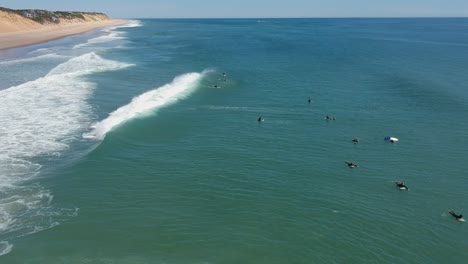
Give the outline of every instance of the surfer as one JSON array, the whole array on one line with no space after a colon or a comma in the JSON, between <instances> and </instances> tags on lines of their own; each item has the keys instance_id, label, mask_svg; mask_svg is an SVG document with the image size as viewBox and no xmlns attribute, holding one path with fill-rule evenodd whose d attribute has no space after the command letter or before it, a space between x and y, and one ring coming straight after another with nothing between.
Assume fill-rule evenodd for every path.
<instances>
[{"instance_id":1,"label":"surfer","mask_svg":"<svg viewBox=\"0 0 468 264\"><path fill-rule=\"evenodd\" d=\"M327 120L334 120L337 118L330 116L327 115L325 118Z\"/></svg>"},{"instance_id":2,"label":"surfer","mask_svg":"<svg viewBox=\"0 0 468 264\"><path fill-rule=\"evenodd\" d=\"M396 181L395 183L398 188L402 190L404 189L409 190L408 187L403 183L405 182L400 182Z\"/></svg>"},{"instance_id":3,"label":"surfer","mask_svg":"<svg viewBox=\"0 0 468 264\"><path fill-rule=\"evenodd\" d=\"M454 211L450 210L449 209L449 213L455 218L456 218L457 221L464 222L463 215L461 214L456 214Z\"/></svg>"},{"instance_id":4,"label":"surfer","mask_svg":"<svg viewBox=\"0 0 468 264\"><path fill-rule=\"evenodd\" d=\"M221 87L217 85L213 85L212 88L221 88Z\"/></svg>"},{"instance_id":5,"label":"surfer","mask_svg":"<svg viewBox=\"0 0 468 264\"><path fill-rule=\"evenodd\" d=\"M308 103L310 104L312 101L310 97L309 96Z\"/></svg>"},{"instance_id":6,"label":"surfer","mask_svg":"<svg viewBox=\"0 0 468 264\"><path fill-rule=\"evenodd\" d=\"M392 137L385 137L384 140L389 142L394 143L398 141L398 138Z\"/></svg>"},{"instance_id":7,"label":"surfer","mask_svg":"<svg viewBox=\"0 0 468 264\"><path fill-rule=\"evenodd\" d=\"M358 138L353 138L352 142L356 144L360 141L359 140Z\"/></svg>"},{"instance_id":8,"label":"surfer","mask_svg":"<svg viewBox=\"0 0 468 264\"><path fill-rule=\"evenodd\" d=\"M353 168L358 167L358 165L352 162L345 161L345 162L349 168Z\"/></svg>"},{"instance_id":9,"label":"surfer","mask_svg":"<svg viewBox=\"0 0 468 264\"><path fill-rule=\"evenodd\" d=\"M256 120L259 122L263 122L264 120L261 116Z\"/></svg>"}]
</instances>

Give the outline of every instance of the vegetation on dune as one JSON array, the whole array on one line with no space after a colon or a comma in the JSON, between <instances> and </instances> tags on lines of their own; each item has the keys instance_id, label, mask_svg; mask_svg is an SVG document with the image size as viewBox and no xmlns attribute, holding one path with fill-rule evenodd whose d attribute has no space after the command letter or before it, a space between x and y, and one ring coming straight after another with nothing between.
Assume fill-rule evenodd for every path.
<instances>
[{"instance_id":1,"label":"vegetation on dune","mask_svg":"<svg viewBox=\"0 0 468 264\"><path fill-rule=\"evenodd\" d=\"M81 20L85 20L84 15L97 15L102 16L108 18L104 13L92 12L79 12L57 11L52 11L36 9L25 9L17 10L0 7L0 10L5 12L14 13L42 24L47 23L45 22L59 23L61 19L67 20L71 20L76 19Z\"/></svg>"}]
</instances>

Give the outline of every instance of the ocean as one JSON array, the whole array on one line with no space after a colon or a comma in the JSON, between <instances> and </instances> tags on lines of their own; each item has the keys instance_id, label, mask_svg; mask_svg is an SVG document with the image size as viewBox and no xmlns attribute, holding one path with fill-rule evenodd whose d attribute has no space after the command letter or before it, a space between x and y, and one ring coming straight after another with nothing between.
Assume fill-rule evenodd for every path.
<instances>
[{"instance_id":1,"label":"ocean","mask_svg":"<svg viewBox=\"0 0 468 264\"><path fill-rule=\"evenodd\" d=\"M127 26L106 28L45 43L0 52L0 263L35 263L198 264L368 263L468 263L468 226L455 220L447 210L468 214L468 181L466 170L468 136L468 19L421 19L151 19L131 20ZM409 191L396 189L395 181L404 181ZM385 142L384 137L397 137L399 142ZM353 169L345 165L345 160L360 165Z\"/></svg>"}]
</instances>

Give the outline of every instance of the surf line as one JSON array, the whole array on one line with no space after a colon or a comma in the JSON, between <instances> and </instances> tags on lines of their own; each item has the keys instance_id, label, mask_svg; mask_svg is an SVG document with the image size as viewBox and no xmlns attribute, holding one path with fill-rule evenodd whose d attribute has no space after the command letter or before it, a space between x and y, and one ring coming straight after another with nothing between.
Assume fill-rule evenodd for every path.
<instances>
[{"instance_id":1,"label":"surf line","mask_svg":"<svg viewBox=\"0 0 468 264\"><path fill-rule=\"evenodd\" d=\"M162 86L146 92L135 97L127 104L110 113L108 117L98 122L91 125L91 131L83 134L83 138L98 140L103 140L108 132L123 123L151 110L154 111L174 103L189 96L189 95L195 91L204 75L210 71L204 71L200 73L193 72L180 75L174 78L173 81Z\"/></svg>"}]
</instances>

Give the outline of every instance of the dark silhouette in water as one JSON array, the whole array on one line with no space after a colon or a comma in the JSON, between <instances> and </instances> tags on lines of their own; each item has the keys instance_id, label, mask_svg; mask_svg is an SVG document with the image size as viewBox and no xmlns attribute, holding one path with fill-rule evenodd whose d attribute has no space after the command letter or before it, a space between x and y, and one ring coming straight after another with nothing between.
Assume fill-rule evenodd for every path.
<instances>
[{"instance_id":1,"label":"dark silhouette in water","mask_svg":"<svg viewBox=\"0 0 468 264\"><path fill-rule=\"evenodd\" d=\"M358 167L358 165L352 162L345 161L345 162L349 168L354 168Z\"/></svg>"},{"instance_id":2,"label":"dark silhouette in water","mask_svg":"<svg viewBox=\"0 0 468 264\"><path fill-rule=\"evenodd\" d=\"M264 120L261 116L256 120L259 122L263 122Z\"/></svg>"},{"instance_id":3,"label":"dark silhouette in water","mask_svg":"<svg viewBox=\"0 0 468 264\"><path fill-rule=\"evenodd\" d=\"M352 142L356 144L360 141L359 140L358 138L353 138Z\"/></svg>"},{"instance_id":4,"label":"dark silhouette in water","mask_svg":"<svg viewBox=\"0 0 468 264\"><path fill-rule=\"evenodd\" d=\"M463 215L461 214L456 214L454 211L450 210L449 209L449 213L455 218L456 218L457 221L464 222Z\"/></svg>"},{"instance_id":5,"label":"dark silhouette in water","mask_svg":"<svg viewBox=\"0 0 468 264\"><path fill-rule=\"evenodd\" d=\"M400 182L396 181L395 183L398 188L400 189L404 189L409 190L408 187L403 183L405 182Z\"/></svg>"}]
</instances>

